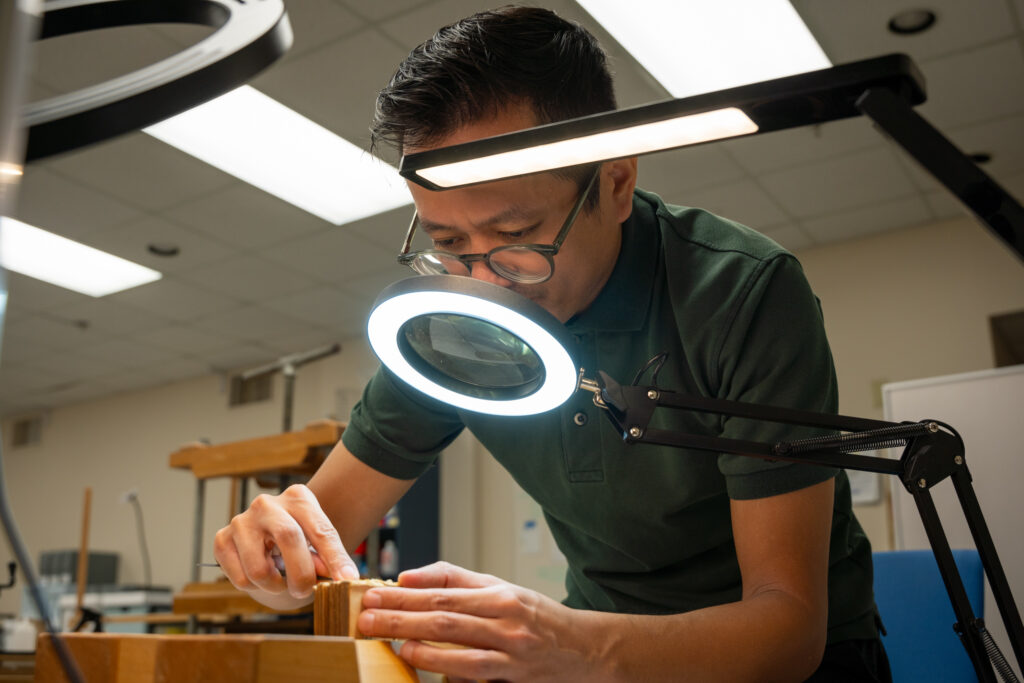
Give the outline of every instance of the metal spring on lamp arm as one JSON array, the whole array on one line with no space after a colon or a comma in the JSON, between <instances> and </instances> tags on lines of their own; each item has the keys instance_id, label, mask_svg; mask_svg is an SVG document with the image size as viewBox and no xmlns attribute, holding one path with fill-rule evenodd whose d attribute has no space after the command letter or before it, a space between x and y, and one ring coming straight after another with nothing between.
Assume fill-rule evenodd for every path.
<instances>
[{"instance_id":1,"label":"metal spring on lamp arm","mask_svg":"<svg viewBox=\"0 0 1024 683\"><path fill-rule=\"evenodd\" d=\"M831 435L775 444L773 450L775 454L797 454L820 450L827 450L848 453L906 446L909 439L935 431L931 423L911 423L861 432Z\"/></svg>"}]
</instances>

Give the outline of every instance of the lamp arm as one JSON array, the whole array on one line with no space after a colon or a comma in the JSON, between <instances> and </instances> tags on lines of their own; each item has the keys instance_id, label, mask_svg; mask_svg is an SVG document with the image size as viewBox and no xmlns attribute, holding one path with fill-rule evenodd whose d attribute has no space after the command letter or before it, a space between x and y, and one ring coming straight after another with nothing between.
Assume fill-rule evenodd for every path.
<instances>
[{"instance_id":1,"label":"lamp arm","mask_svg":"<svg viewBox=\"0 0 1024 683\"><path fill-rule=\"evenodd\" d=\"M947 477L952 479L1019 665L1024 669L1024 627L975 494L966 465L962 438L950 427L934 421L898 423L681 394L651 386L621 385L603 372L598 372L599 381L580 384L594 393L594 403L604 411L626 443L652 444L798 463L852 469L898 476L907 490L913 495L957 620L954 626L981 681L996 681L990 657L1006 680L1017 680L985 630L983 620L975 617L929 490ZM832 429L847 433L796 441L768 443L649 428L649 423L658 407L718 414L761 421ZM852 452L897 446L906 446L899 460L876 456L858 455Z\"/></svg>"},{"instance_id":2,"label":"lamp arm","mask_svg":"<svg viewBox=\"0 0 1024 683\"><path fill-rule=\"evenodd\" d=\"M906 101L885 87L870 87L856 100L856 106L896 143L908 153L928 172L964 204L979 220L1020 258L1024 260L1024 207L925 119L914 111Z\"/></svg>"}]
</instances>

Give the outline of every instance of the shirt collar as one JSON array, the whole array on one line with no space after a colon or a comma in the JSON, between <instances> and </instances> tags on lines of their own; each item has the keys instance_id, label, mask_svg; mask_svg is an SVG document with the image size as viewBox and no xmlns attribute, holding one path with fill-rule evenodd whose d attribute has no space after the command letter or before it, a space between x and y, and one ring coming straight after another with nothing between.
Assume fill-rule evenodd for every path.
<instances>
[{"instance_id":1,"label":"shirt collar","mask_svg":"<svg viewBox=\"0 0 1024 683\"><path fill-rule=\"evenodd\" d=\"M619 254L613 272L596 298L587 309L570 319L566 324L569 331L576 334L594 331L639 331L644 324L650 304L659 255L660 237L655 207L644 196L634 193L631 216L622 225L622 241Z\"/></svg>"}]
</instances>

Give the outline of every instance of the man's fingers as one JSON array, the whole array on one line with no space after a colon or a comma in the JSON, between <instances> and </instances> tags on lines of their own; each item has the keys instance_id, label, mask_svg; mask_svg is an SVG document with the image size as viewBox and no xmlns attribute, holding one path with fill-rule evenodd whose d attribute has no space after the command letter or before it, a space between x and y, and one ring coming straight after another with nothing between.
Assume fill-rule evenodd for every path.
<instances>
[{"instance_id":1,"label":"man's fingers","mask_svg":"<svg viewBox=\"0 0 1024 683\"><path fill-rule=\"evenodd\" d=\"M398 580L399 584L404 587L415 588L479 588L501 584L501 580L493 576L470 571L443 561L419 568L402 572Z\"/></svg>"},{"instance_id":2,"label":"man's fingers","mask_svg":"<svg viewBox=\"0 0 1024 683\"><path fill-rule=\"evenodd\" d=\"M487 618L499 618L515 615L523 605L514 586L500 585L483 589L472 588L417 589L400 587L394 588L371 588L363 597L363 609L381 609L414 612L453 612Z\"/></svg>"},{"instance_id":3,"label":"man's fingers","mask_svg":"<svg viewBox=\"0 0 1024 683\"><path fill-rule=\"evenodd\" d=\"M301 527L308 545L317 552L313 559L316 573L336 580L345 579L359 579L359 572L354 562L346 551L335 528L323 511L314 494L306 486L292 485L281 494L281 502Z\"/></svg>"},{"instance_id":4,"label":"man's fingers","mask_svg":"<svg viewBox=\"0 0 1024 683\"><path fill-rule=\"evenodd\" d=\"M357 627L364 636L411 640L422 640L465 645L472 648L497 649L507 640L507 634L503 633L501 624L496 620L448 612L411 612L374 609L363 611L358 618Z\"/></svg>"},{"instance_id":5,"label":"man's fingers","mask_svg":"<svg viewBox=\"0 0 1024 683\"><path fill-rule=\"evenodd\" d=\"M445 673L449 681L455 677L473 681L495 679L503 677L510 667L511 661L506 653L494 650L466 649L453 649L435 646L410 640L402 645L399 655L414 668L426 671Z\"/></svg>"},{"instance_id":6,"label":"man's fingers","mask_svg":"<svg viewBox=\"0 0 1024 683\"><path fill-rule=\"evenodd\" d=\"M255 587L249 580L245 573L228 526L217 532L214 544L214 555L223 572L234 586L241 590L248 590Z\"/></svg>"}]
</instances>

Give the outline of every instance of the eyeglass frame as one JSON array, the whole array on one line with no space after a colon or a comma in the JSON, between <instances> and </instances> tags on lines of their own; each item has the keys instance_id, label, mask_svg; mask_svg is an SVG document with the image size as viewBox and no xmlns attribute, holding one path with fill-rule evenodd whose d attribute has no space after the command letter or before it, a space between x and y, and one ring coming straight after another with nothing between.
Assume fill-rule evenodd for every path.
<instances>
[{"instance_id":1,"label":"eyeglass frame","mask_svg":"<svg viewBox=\"0 0 1024 683\"><path fill-rule=\"evenodd\" d=\"M550 279L554 274L555 267L553 257L558 253L577 217L584 205L599 175L601 167L599 164L594 170L585 186L582 190L552 243L548 244L513 244L496 247L485 253L460 254L438 249L426 249L408 252L418 223L418 210L415 210L400 253L397 258L398 262L415 270L413 263L418 257L429 254L443 254L460 262L471 272L471 264L482 261L498 276L512 281L527 284L540 284ZM549 265L548 275L542 280L518 280L498 272L491 266L490 259L493 253L512 249L525 249L533 251L543 257Z\"/></svg>"}]
</instances>

